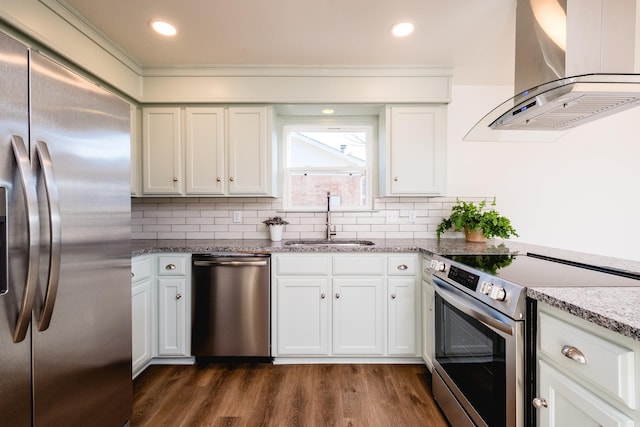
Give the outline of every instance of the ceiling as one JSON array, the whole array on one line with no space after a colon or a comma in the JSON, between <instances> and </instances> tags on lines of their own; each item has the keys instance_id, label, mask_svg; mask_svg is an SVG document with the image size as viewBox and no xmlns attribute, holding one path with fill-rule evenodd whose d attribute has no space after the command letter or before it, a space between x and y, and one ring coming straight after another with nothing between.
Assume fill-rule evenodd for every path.
<instances>
[{"instance_id":1,"label":"ceiling","mask_svg":"<svg viewBox=\"0 0 640 427\"><path fill-rule=\"evenodd\" d=\"M513 84L515 13L515 0L268 0L57 0L71 9L116 45L129 57L143 68L167 67L218 66L402 66L442 65L454 67L454 84ZM173 39L154 34L147 25L151 19L167 19L177 27L178 33ZM393 38L388 30L398 20L412 20L416 27L414 34L404 39Z\"/></svg>"}]
</instances>

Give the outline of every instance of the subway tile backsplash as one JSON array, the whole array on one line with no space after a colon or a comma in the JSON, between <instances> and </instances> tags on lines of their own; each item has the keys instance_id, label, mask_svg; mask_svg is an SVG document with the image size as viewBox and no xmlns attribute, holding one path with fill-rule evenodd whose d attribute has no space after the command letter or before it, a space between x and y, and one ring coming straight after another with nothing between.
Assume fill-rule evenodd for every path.
<instances>
[{"instance_id":1,"label":"subway tile backsplash","mask_svg":"<svg viewBox=\"0 0 640 427\"><path fill-rule=\"evenodd\" d=\"M137 239L268 239L269 235L266 226L261 222L270 217L277 215L287 220L283 235L284 239L324 238L326 229L326 212L283 212L281 198L132 198L132 238ZM390 197L374 199L373 211L357 212L332 212L332 224L336 226L337 238L352 239L383 238L435 238L437 226L443 217L448 215L457 197ZM492 200L492 197L459 197L466 201ZM234 222L234 212L240 212L240 222ZM411 213L415 213L415 221L410 221Z\"/></svg>"}]
</instances>

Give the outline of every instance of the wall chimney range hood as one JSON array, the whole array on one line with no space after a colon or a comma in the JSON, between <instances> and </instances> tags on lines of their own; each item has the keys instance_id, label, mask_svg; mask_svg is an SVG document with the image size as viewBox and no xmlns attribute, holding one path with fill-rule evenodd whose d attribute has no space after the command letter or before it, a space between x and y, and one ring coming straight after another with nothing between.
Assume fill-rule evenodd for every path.
<instances>
[{"instance_id":1,"label":"wall chimney range hood","mask_svg":"<svg viewBox=\"0 0 640 427\"><path fill-rule=\"evenodd\" d=\"M515 96L491 111L465 136L464 140L531 140L552 141L571 128L640 105L640 43L638 24L640 13L638 0L517 0L516 19Z\"/></svg>"}]
</instances>

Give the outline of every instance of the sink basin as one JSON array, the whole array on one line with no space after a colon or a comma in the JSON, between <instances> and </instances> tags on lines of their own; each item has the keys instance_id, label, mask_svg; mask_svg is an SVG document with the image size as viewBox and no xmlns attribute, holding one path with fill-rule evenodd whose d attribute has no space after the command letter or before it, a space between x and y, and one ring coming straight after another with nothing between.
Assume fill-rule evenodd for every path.
<instances>
[{"instance_id":1,"label":"sink basin","mask_svg":"<svg viewBox=\"0 0 640 427\"><path fill-rule=\"evenodd\" d=\"M367 246L371 246L375 244L371 241L363 240L291 240L284 243L285 246L333 246L350 247Z\"/></svg>"}]
</instances>

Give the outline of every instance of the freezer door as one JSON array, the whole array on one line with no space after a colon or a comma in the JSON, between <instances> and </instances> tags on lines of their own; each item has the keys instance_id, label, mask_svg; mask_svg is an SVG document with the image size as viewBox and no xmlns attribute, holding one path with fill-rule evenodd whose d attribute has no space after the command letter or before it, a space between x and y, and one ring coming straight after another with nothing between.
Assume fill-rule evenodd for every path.
<instances>
[{"instance_id":1,"label":"freezer door","mask_svg":"<svg viewBox=\"0 0 640 427\"><path fill-rule=\"evenodd\" d=\"M26 330L26 339L14 344L14 334L25 289L28 267L28 239L27 228L28 220L25 208L24 188L18 173L18 164L12 148L12 138L17 137L28 143L28 52L26 47L5 35L0 33L0 137L0 186L5 196L6 211L2 246L8 250L7 266L0 280L5 281L6 292L0 296L0 424L14 426L31 426L31 353L30 330Z\"/></svg>"},{"instance_id":2,"label":"freezer door","mask_svg":"<svg viewBox=\"0 0 640 427\"><path fill-rule=\"evenodd\" d=\"M40 210L41 224L41 270L32 326L33 341L34 415L37 425L48 426L67 425L122 426L130 419L132 392L131 369L130 223L129 105L96 85L36 53L31 52L31 157L37 180ZM56 289L51 289L57 277L50 278L51 269L60 271ZM46 305L47 291L57 296Z\"/></svg>"}]
</instances>

